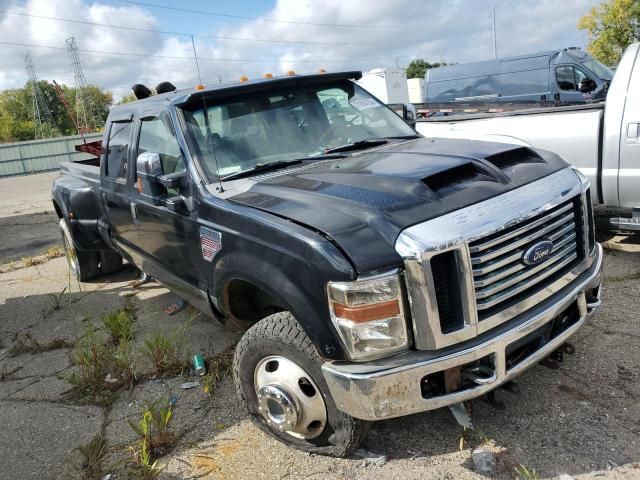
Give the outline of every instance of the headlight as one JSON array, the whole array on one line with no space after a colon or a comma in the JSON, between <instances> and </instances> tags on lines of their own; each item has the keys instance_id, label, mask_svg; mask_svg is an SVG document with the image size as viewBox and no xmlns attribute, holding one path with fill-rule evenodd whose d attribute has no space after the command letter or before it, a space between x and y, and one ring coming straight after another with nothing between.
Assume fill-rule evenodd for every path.
<instances>
[{"instance_id":1,"label":"headlight","mask_svg":"<svg viewBox=\"0 0 640 480\"><path fill-rule=\"evenodd\" d=\"M351 359L367 359L405 350L408 345L408 336L402 301L402 295L398 273L393 273L350 282L330 282L327 287L331 319L336 327Z\"/></svg>"}]
</instances>

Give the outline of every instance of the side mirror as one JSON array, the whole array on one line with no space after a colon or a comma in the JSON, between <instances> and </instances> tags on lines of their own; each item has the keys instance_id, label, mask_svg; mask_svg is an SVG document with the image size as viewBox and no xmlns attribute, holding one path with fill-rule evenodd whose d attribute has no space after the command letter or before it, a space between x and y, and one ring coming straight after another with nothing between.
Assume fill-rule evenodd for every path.
<instances>
[{"instance_id":1,"label":"side mirror","mask_svg":"<svg viewBox=\"0 0 640 480\"><path fill-rule=\"evenodd\" d=\"M165 187L158 183L157 178L162 175L162 165L160 155L155 152L148 151L140 154L136 160L136 167L137 179L135 187L143 198L147 201L155 205L159 205L159 198L166 193Z\"/></svg>"},{"instance_id":2,"label":"side mirror","mask_svg":"<svg viewBox=\"0 0 640 480\"><path fill-rule=\"evenodd\" d=\"M597 88L597 86L594 80L590 79L586 79L578 83L578 91L585 93L591 92Z\"/></svg>"},{"instance_id":3,"label":"side mirror","mask_svg":"<svg viewBox=\"0 0 640 480\"><path fill-rule=\"evenodd\" d=\"M155 177L163 173L162 169L162 165L160 155L155 152L147 151L138 155L136 162L136 168L138 177L143 176L151 176Z\"/></svg>"}]
</instances>

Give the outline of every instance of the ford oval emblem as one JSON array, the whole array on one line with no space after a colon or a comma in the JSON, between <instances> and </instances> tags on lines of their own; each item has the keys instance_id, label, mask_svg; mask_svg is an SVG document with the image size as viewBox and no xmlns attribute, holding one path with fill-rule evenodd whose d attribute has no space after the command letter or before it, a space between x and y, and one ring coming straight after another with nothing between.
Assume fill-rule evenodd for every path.
<instances>
[{"instance_id":1,"label":"ford oval emblem","mask_svg":"<svg viewBox=\"0 0 640 480\"><path fill-rule=\"evenodd\" d=\"M547 259L551 254L554 245L552 241L548 240L543 240L532 245L526 249L524 253L522 258L522 262L526 265L535 265L540 263Z\"/></svg>"}]
</instances>

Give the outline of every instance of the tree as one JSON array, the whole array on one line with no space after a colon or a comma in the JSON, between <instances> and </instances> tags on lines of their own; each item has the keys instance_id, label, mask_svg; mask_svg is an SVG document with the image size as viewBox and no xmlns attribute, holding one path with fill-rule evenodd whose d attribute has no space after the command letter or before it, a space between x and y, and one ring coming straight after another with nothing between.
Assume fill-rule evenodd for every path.
<instances>
[{"instance_id":1,"label":"tree","mask_svg":"<svg viewBox=\"0 0 640 480\"><path fill-rule=\"evenodd\" d=\"M122 105L123 104L132 102L137 100L137 99L133 93L131 93L127 95L121 98L121 99L118 103L118 105Z\"/></svg>"},{"instance_id":2,"label":"tree","mask_svg":"<svg viewBox=\"0 0 640 480\"><path fill-rule=\"evenodd\" d=\"M598 60L605 64L613 66L618 64L625 49L632 43L640 38L640 0L609 0L592 9L578 21L579 30L587 30L589 37L589 43L587 50Z\"/></svg>"},{"instance_id":3,"label":"tree","mask_svg":"<svg viewBox=\"0 0 640 480\"><path fill-rule=\"evenodd\" d=\"M35 136L33 112L33 99L31 86L28 82L24 87L0 92L0 143L17 141L32 140ZM55 91L53 84L45 80L39 80L38 85L51 112L57 129L62 135L73 135L77 133L72 119ZM86 96L95 109L97 128L102 129L113 101L112 93L93 85L88 85L85 90ZM71 109L71 115L75 116L75 88L62 85L61 87Z\"/></svg>"},{"instance_id":4,"label":"tree","mask_svg":"<svg viewBox=\"0 0 640 480\"><path fill-rule=\"evenodd\" d=\"M410 63L406 70L406 74L407 78L424 78L427 69L436 68L447 64L443 62L437 62L432 64L428 62L423 59L413 59Z\"/></svg>"}]
</instances>

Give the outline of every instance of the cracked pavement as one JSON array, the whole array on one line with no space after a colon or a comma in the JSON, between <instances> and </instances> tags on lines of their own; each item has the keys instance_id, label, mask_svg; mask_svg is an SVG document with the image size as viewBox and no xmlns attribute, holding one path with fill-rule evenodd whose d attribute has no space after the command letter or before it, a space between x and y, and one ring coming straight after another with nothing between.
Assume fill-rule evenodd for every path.
<instances>
[{"instance_id":1,"label":"cracked pavement","mask_svg":"<svg viewBox=\"0 0 640 480\"><path fill-rule=\"evenodd\" d=\"M132 268L81 286L69 281L65 258L0 274L0 479L31 478L70 478L78 475L79 454L73 449L103 431L107 439L107 456L103 468L115 478L127 478L123 467L128 447L135 438L126 420L135 420L146 401L176 399L172 427L179 440L177 447L160 461L163 467L160 479L195 478L228 479L236 478L419 479L428 478L461 479L484 478L472 471L471 454L474 447L489 439L505 452L505 465L525 465L547 479L567 474L574 478L640 479L640 324L636 306L640 293L640 237L601 237L606 243L605 278L602 310L572 340L578 351L567 357L558 371L536 366L517 379L520 394L497 393L507 409L498 411L479 399L474 405L476 433L464 435L468 439L460 450L461 429L446 409L375 423L363 448L389 458L382 466L369 463L360 458L335 459L306 454L286 447L254 428L238 404L231 378L221 381L211 398L200 388L181 390L181 382L195 379L190 376L143 380L131 391L123 391L110 409L74 403L65 394L71 386L66 379L73 370L69 360L70 346L37 353L12 354L11 349L29 336L42 345L55 339L75 343L90 323L99 327L103 314L131 303L136 307L134 346L139 349L145 336L154 331L170 332L195 314L191 308L169 318L161 310L174 299L167 290L153 282L136 289L131 286L136 274ZM42 248L23 236L26 224L37 224L43 238L57 238L57 222L43 222L39 215L48 208L48 191L41 193L50 178L19 177L23 189L6 187L13 179L0 179L0 189L12 193L0 206L0 241L24 246L26 254L37 254ZM232 343L237 333L200 317L193 319L185 340L185 352L219 353ZM513 478L512 470L497 474L499 478ZM59 309L51 308L64 288ZM150 368L140 360L139 372Z\"/></svg>"}]
</instances>

